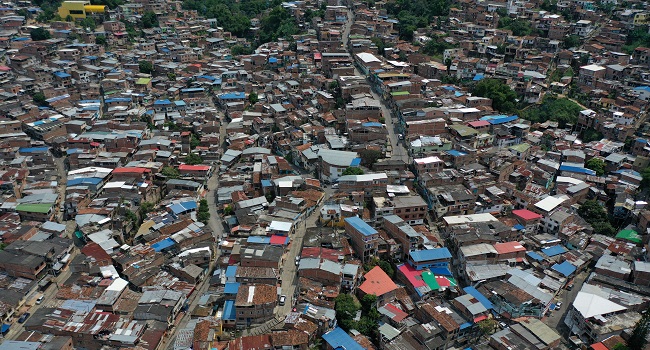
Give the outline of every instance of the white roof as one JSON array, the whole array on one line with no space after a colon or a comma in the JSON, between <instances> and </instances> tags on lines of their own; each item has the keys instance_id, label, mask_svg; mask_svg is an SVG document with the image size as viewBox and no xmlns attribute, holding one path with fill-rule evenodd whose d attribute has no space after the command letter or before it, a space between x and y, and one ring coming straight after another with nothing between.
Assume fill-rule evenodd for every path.
<instances>
[{"instance_id":1,"label":"white roof","mask_svg":"<svg viewBox=\"0 0 650 350\"><path fill-rule=\"evenodd\" d=\"M536 207L547 212L548 212L554 209L561 204L567 200L569 200L569 197L565 195L558 195L556 196L549 196L536 203L535 206Z\"/></svg>"},{"instance_id":2,"label":"white roof","mask_svg":"<svg viewBox=\"0 0 650 350\"><path fill-rule=\"evenodd\" d=\"M106 290L121 291L122 291L127 287L129 282L121 278L116 278L106 289Z\"/></svg>"},{"instance_id":3,"label":"white roof","mask_svg":"<svg viewBox=\"0 0 650 350\"><path fill-rule=\"evenodd\" d=\"M569 183L573 185L577 185L582 183L585 181L582 181L582 180L570 177L558 176L556 181L559 183L561 182L564 183Z\"/></svg>"},{"instance_id":4,"label":"white roof","mask_svg":"<svg viewBox=\"0 0 650 350\"><path fill-rule=\"evenodd\" d=\"M414 162L418 164L426 164L430 163L443 162L439 157L435 156L430 156L430 157L414 159Z\"/></svg>"},{"instance_id":5,"label":"white roof","mask_svg":"<svg viewBox=\"0 0 650 350\"><path fill-rule=\"evenodd\" d=\"M626 310L626 308L598 295L587 293L580 291L577 295L573 303L574 307L580 312L585 319L605 314Z\"/></svg>"},{"instance_id":6,"label":"white roof","mask_svg":"<svg viewBox=\"0 0 650 350\"><path fill-rule=\"evenodd\" d=\"M365 63L378 62L382 62L376 56L370 53L362 52L363 53L358 53L357 56Z\"/></svg>"},{"instance_id":7,"label":"white roof","mask_svg":"<svg viewBox=\"0 0 650 350\"><path fill-rule=\"evenodd\" d=\"M582 69L588 70L591 71L599 71L607 69L605 67L593 64L592 65L588 65L580 67Z\"/></svg>"},{"instance_id":8,"label":"white roof","mask_svg":"<svg viewBox=\"0 0 650 350\"><path fill-rule=\"evenodd\" d=\"M292 224L291 222L273 221L272 221L269 227L270 230L288 232L291 230Z\"/></svg>"},{"instance_id":9,"label":"white roof","mask_svg":"<svg viewBox=\"0 0 650 350\"><path fill-rule=\"evenodd\" d=\"M479 214L463 215L453 216L449 216L443 217L443 220L449 225L459 224L463 224L473 222L483 222L498 221L492 214L488 213L483 213Z\"/></svg>"}]
</instances>

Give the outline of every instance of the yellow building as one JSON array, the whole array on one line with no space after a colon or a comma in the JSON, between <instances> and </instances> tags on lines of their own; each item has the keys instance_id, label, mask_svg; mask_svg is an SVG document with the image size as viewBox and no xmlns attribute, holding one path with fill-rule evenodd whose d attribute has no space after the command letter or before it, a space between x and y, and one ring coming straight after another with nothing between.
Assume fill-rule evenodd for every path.
<instances>
[{"instance_id":1,"label":"yellow building","mask_svg":"<svg viewBox=\"0 0 650 350\"><path fill-rule=\"evenodd\" d=\"M82 19L86 18L86 16L94 14L104 14L107 10L107 6L103 5L93 5L88 1L64 1L59 8L58 11L59 16L64 19L69 15L75 19Z\"/></svg>"},{"instance_id":2,"label":"yellow building","mask_svg":"<svg viewBox=\"0 0 650 350\"><path fill-rule=\"evenodd\" d=\"M645 12L640 12L642 13L636 13L633 21L634 25L642 25L647 23L650 17L650 15L649 14Z\"/></svg>"}]
</instances>

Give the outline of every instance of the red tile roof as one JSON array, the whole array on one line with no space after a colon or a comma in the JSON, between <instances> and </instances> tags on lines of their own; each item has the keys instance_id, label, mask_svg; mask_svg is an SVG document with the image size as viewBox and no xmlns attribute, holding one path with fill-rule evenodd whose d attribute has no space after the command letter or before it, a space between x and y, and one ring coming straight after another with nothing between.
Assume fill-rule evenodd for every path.
<instances>
[{"instance_id":1,"label":"red tile roof","mask_svg":"<svg viewBox=\"0 0 650 350\"><path fill-rule=\"evenodd\" d=\"M520 242L512 241L510 242L498 243L494 244L494 248L496 249L499 254L503 254L522 251L526 251L526 248L523 247Z\"/></svg>"},{"instance_id":2,"label":"red tile roof","mask_svg":"<svg viewBox=\"0 0 650 350\"><path fill-rule=\"evenodd\" d=\"M359 287L364 293L369 294L373 294L377 296L380 296L395 290L398 288L397 286L391 279L379 266L376 266L371 270L364 276L365 280L363 284Z\"/></svg>"},{"instance_id":3,"label":"red tile roof","mask_svg":"<svg viewBox=\"0 0 650 350\"><path fill-rule=\"evenodd\" d=\"M204 165L193 165L183 164L179 166L179 171L208 171L210 170L210 166Z\"/></svg>"}]
</instances>

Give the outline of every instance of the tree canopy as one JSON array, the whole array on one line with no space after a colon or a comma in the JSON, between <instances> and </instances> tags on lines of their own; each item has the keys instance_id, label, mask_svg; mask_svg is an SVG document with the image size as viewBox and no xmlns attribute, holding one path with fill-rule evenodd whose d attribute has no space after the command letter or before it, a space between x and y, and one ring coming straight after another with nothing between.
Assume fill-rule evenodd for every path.
<instances>
[{"instance_id":1,"label":"tree canopy","mask_svg":"<svg viewBox=\"0 0 650 350\"><path fill-rule=\"evenodd\" d=\"M648 332L650 331L650 310L646 310L646 312L642 316L635 326L627 342L627 347L631 350L644 350L648 342L647 339Z\"/></svg>"},{"instance_id":2,"label":"tree canopy","mask_svg":"<svg viewBox=\"0 0 650 350\"><path fill-rule=\"evenodd\" d=\"M159 22L157 16L154 12L150 11L146 11L143 15L141 19L141 23L143 28L154 28L159 26Z\"/></svg>"},{"instance_id":3,"label":"tree canopy","mask_svg":"<svg viewBox=\"0 0 650 350\"><path fill-rule=\"evenodd\" d=\"M185 163L191 165L203 164L203 160L201 156L195 153L190 153L185 159Z\"/></svg>"},{"instance_id":4,"label":"tree canopy","mask_svg":"<svg viewBox=\"0 0 650 350\"><path fill-rule=\"evenodd\" d=\"M421 27L427 27L438 16L448 16L451 2L450 0L397 0L386 3L385 7L388 14L394 17L399 21L396 26L402 39L408 40L412 39L414 30Z\"/></svg>"},{"instance_id":5,"label":"tree canopy","mask_svg":"<svg viewBox=\"0 0 650 350\"><path fill-rule=\"evenodd\" d=\"M497 79L483 79L476 84L472 92L475 95L492 99L492 107L497 110L503 113L514 113L516 110L516 104L517 94L506 84Z\"/></svg>"},{"instance_id":6,"label":"tree canopy","mask_svg":"<svg viewBox=\"0 0 650 350\"><path fill-rule=\"evenodd\" d=\"M499 19L498 28L504 29L512 31L513 35L518 36L525 36L535 34L535 35L539 34L537 29L533 28L530 21L523 19L518 18L514 19L507 17L503 17Z\"/></svg>"},{"instance_id":7,"label":"tree canopy","mask_svg":"<svg viewBox=\"0 0 650 350\"><path fill-rule=\"evenodd\" d=\"M595 233L610 236L614 236L616 232L615 229L608 220L608 214L606 210L600 205L598 201L592 200L587 200L582 204L578 210L578 214L593 227Z\"/></svg>"},{"instance_id":8,"label":"tree canopy","mask_svg":"<svg viewBox=\"0 0 650 350\"><path fill-rule=\"evenodd\" d=\"M382 157L382 153L380 151L368 149L364 149L359 152L359 155L361 159L362 164L367 167L370 168Z\"/></svg>"},{"instance_id":9,"label":"tree canopy","mask_svg":"<svg viewBox=\"0 0 650 350\"><path fill-rule=\"evenodd\" d=\"M175 168L170 166L166 166L161 170L161 174L165 176L170 179L176 179L180 177L180 172Z\"/></svg>"},{"instance_id":10,"label":"tree canopy","mask_svg":"<svg viewBox=\"0 0 650 350\"><path fill-rule=\"evenodd\" d=\"M280 6L275 6L270 12L270 13L262 18L259 33L259 39L261 43L264 43L277 40L278 38L282 37L286 38L299 33L299 29L294 18L288 10Z\"/></svg>"},{"instance_id":11,"label":"tree canopy","mask_svg":"<svg viewBox=\"0 0 650 350\"><path fill-rule=\"evenodd\" d=\"M594 170L599 177L605 173L605 163L602 159L598 158L591 158L586 162L585 167L589 169Z\"/></svg>"},{"instance_id":12,"label":"tree canopy","mask_svg":"<svg viewBox=\"0 0 650 350\"><path fill-rule=\"evenodd\" d=\"M364 173L365 172L361 169L357 167L347 167L342 173L342 175L363 175Z\"/></svg>"},{"instance_id":13,"label":"tree canopy","mask_svg":"<svg viewBox=\"0 0 650 350\"><path fill-rule=\"evenodd\" d=\"M443 38L435 37L428 41L421 47L419 51L425 54L433 56L435 55L439 55L443 54L445 50L454 48L455 46L443 40Z\"/></svg>"},{"instance_id":14,"label":"tree canopy","mask_svg":"<svg viewBox=\"0 0 650 350\"><path fill-rule=\"evenodd\" d=\"M39 41L46 40L51 38L51 35L49 31L44 28L40 27L36 28L35 28L30 31L30 36L33 41Z\"/></svg>"},{"instance_id":15,"label":"tree canopy","mask_svg":"<svg viewBox=\"0 0 650 350\"><path fill-rule=\"evenodd\" d=\"M529 120L534 123L538 122L542 123L548 120L557 121L560 127L564 127L568 124L576 124L579 113L583 108L576 103L566 98L558 98L546 95L543 99L542 103L539 105L534 105L520 112L520 116L525 119Z\"/></svg>"},{"instance_id":16,"label":"tree canopy","mask_svg":"<svg viewBox=\"0 0 650 350\"><path fill-rule=\"evenodd\" d=\"M139 70L141 73L148 74L152 74L153 72L153 66L152 62L142 60L144 61L139 61Z\"/></svg>"},{"instance_id":17,"label":"tree canopy","mask_svg":"<svg viewBox=\"0 0 650 350\"><path fill-rule=\"evenodd\" d=\"M347 331L353 328L355 323L354 319L358 310L359 310L359 306L355 303L354 299L351 295L347 294L339 294L335 299L335 308L336 316L338 323L343 329Z\"/></svg>"},{"instance_id":18,"label":"tree canopy","mask_svg":"<svg viewBox=\"0 0 650 350\"><path fill-rule=\"evenodd\" d=\"M183 7L190 10L195 10L203 16L207 18L215 18L218 26L222 27L237 36L242 37L247 33L251 25L250 19L259 15L269 8L277 7L283 2L280 0L242 0L238 1L222 0L184 0Z\"/></svg>"}]
</instances>

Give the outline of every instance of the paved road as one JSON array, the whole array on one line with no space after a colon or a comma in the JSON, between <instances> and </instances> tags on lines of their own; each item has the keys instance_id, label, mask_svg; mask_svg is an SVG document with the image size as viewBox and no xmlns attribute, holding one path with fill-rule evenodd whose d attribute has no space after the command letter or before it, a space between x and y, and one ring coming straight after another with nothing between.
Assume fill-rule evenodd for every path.
<instances>
[{"instance_id":1,"label":"paved road","mask_svg":"<svg viewBox=\"0 0 650 350\"><path fill-rule=\"evenodd\" d=\"M567 311L570 308L571 304L575 299L590 272L589 270L586 270L577 275L572 282L574 285L571 291L563 289L555 299L555 301L561 301L562 305L560 310L551 311L551 314L547 317L543 319L548 326L557 330L560 334L567 335L567 329L563 322Z\"/></svg>"},{"instance_id":2,"label":"paved road","mask_svg":"<svg viewBox=\"0 0 650 350\"><path fill-rule=\"evenodd\" d=\"M390 158L396 160L402 160L408 163L409 159L408 154L402 142L400 142L396 129L396 125L394 125L393 114L381 96L371 89L371 94L375 100L380 101L381 105L382 115L384 116L386 127L389 133L389 138L392 150ZM353 56L354 54L348 44L349 40L350 31L355 19L353 11L348 9L348 20L344 26L343 37L343 45L348 52ZM355 75L360 76L364 76L357 68L355 64L354 69ZM395 124L397 121L395 118Z\"/></svg>"}]
</instances>

